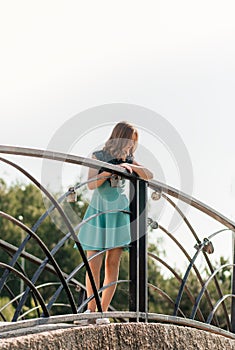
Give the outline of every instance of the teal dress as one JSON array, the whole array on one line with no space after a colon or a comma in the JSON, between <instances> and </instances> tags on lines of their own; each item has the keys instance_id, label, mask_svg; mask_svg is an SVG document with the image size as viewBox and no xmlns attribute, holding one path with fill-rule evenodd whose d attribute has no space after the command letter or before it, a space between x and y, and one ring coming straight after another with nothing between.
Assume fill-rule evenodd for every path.
<instances>
[{"instance_id":1,"label":"teal dress","mask_svg":"<svg viewBox=\"0 0 235 350\"><path fill-rule=\"evenodd\" d=\"M113 248L123 246L127 246L130 242L130 214L117 210L122 210L129 211L129 204L128 199L124 192L125 188L125 179L121 180L121 187L112 187L109 178L103 184L94 190L91 201L82 220L85 220L92 216L94 216L84 224L80 229L78 234L78 238L84 250L102 250L108 248ZM107 152L102 150L93 153L95 157L99 160L114 164L119 164L125 161L118 159L113 159ZM129 163L133 163L133 158L129 155L125 162ZM108 213L106 212L110 210L114 212ZM99 173L105 170L100 169Z\"/></svg>"}]
</instances>

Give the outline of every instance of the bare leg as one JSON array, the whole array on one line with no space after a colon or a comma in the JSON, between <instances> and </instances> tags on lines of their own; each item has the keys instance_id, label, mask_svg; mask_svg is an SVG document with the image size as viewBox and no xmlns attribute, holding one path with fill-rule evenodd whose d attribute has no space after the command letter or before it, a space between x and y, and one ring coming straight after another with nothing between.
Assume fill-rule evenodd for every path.
<instances>
[{"instance_id":1,"label":"bare leg","mask_svg":"<svg viewBox=\"0 0 235 350\"><path fill-rule=\"evenodd\" d=\"M107 285L112 282L117 281L119 273L119 269L120 261L123 249L124 248L115 248L111 250L106 252L105 267L105 274L104 285ZM115 292L116 288L116 284L114 284L102 292L102 302L101 304L103 312L107 312L110 303Z\"/></svg>"},{"instance_id":2,"label":"bare leg","mask_svg":"<svg viewBox=\"0 0 235 350\"><path fill-rule=\"evenodd\" d=\"M103 254L100 254L89 262L90 267L92 272L96 287L98 290L100 287L100 272L102 264L103 256ZM86 283L87 293L87 297L89 297L94 294L93 291L88 274L87 272L86 275ZM92 310L91 311L91 312L95 312L96 308L96 302L94 298L88 303L88 309ZM98 252L96 251L87 251L87 258L88 258Z\"/></svg>"}]
</instances>

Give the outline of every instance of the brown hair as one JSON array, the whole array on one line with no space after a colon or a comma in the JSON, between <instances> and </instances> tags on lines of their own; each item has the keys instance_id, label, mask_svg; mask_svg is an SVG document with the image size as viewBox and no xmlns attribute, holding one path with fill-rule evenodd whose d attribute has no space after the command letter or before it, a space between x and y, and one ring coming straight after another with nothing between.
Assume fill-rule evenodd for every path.
<instances>
[{"instance_id":1,"label":"brown hair","mask_svg":"<svg viewBox=\"0 0 235 350\"><path fill-rule=\"evenodd\" d=\"M138 132L136 128L130 124L124 121L122 122L117 123L112 132L103 149L116 158L121 159L125 161L127 156L128 156L127 150L125 150L125 148L130 140L134 141L132 146L130 150L130 155L134 155L133 154L137 146L138 136Z\"/></svg>"}]
</instances>

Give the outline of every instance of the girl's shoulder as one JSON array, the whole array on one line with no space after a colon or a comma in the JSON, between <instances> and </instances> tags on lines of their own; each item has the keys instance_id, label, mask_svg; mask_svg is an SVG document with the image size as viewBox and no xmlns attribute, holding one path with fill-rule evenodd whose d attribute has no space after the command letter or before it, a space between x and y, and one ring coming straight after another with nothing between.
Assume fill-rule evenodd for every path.
<instances>
[{"instance_id":1,"label":"girl's shoulder","mask_svg":"<svg viewBox=\"0 0 235 350\"><path fill-rule=\"evenodd\" d=\"M97 150L99 151L94 151L92 154L93 157L94 155L96 159L97 158L99 160L104 160L102 159L103 157L103 150Z\"/></svg>"},{"instance_id":2,"label":"girl's shoulder","mask_svg":"<svg viewBox=\"0 0 235 350\"><path fill-rule=\"evenodd\" d=\"M96 157L94 158L96 158L101 161L108 162L110 160L110 156L106 151L102 150L97 150L99 151L94 151L92 155Z\"/></svg>"}]
</instances>

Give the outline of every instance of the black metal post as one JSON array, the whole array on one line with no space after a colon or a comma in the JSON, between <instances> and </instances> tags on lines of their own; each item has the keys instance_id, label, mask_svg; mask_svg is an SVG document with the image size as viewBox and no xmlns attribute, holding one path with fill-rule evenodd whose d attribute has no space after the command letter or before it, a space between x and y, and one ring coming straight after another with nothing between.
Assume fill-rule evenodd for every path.
<instances>
[{"instance_id":1,"label":"black metal post","mask_svg":"<svg viewBox=\"0 0 235 350\"><path fill-rule=\"evenodd\" d=\"M147 267L147 183L141 179L139 182L139 214L138 212L139 218L139 260L139 312L144 312L147 316L148 308L148 289L147 282L148 284ZM140 321L145 321L141 319L140 319Z\"/></svg>"},{"instance_id":2,"label":"black metal post","mask_svg":"<svg viewBox=\"0 0 235 350\"><path fill-rule=\"evenodd\" d=\"M235 333L235 298L232 298L231 309L231 328L233 333ZM232 294L235 295L235 266L233 266L232 281ZM233 264L235 264L235 232L233 232Z\"/></svg>"},{"instance_id":3,"label":"black metal post","mask_svg":"<svg viewBox=\"0 0 235 350\"><path fill-rule=\"evenodd\" d=\"M130 281L129 290L129 310L135 312L138 310L137 301L138 303L138 283L137 278L138 274L137 253L138 244L137 238L138 240L138 233L137 235L138 229L137 225L138 211L138 204L137 200L138 196L138 186L137 179L130 179L130 194L129 192L130 200L130 210L131 214L130 219L131 239L129 261L129 277ZM136 322L136 318L130 320L130 322Z\"/></svg>"},{"instance_id":4,"label":"black metal post","mask_svg":"<svg viewBox=\"0 0 235 350\"><path fill-rule=\"evenodd\" d=\"M147 313L148 307L147 275L147 212L146 214L147 206L147 184L144 180L130 179L130 198L131 224L131 236L130 259L130 264L129 269L130 277L129 300L129 310L131 311ZM140 319L136 318L129 321L136 322L137 320L142 321L147 319Z\"/></svg>"}]
</instances>

